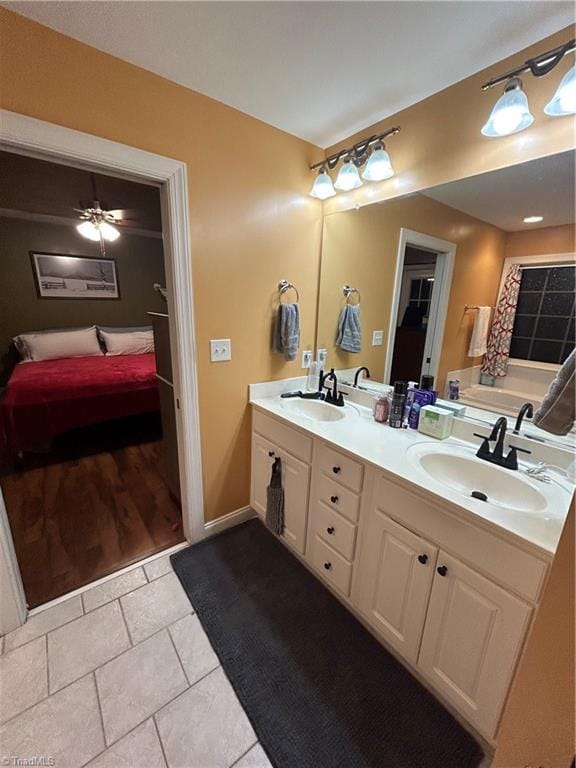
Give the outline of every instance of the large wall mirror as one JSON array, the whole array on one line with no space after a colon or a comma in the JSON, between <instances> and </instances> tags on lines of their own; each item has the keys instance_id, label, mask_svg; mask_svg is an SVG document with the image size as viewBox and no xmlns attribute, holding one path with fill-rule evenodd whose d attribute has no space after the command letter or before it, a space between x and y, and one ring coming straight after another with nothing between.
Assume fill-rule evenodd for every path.
<instances>
[{"instance_id":1,"label":"large wall mirror","mask_svg":"<svg viewBox=\"0 0 576 768\"><path fill-rule=\"evenodd\" d=\"M560 366L574 348L575 276L575 153L571 151L435 187L419 193L325 216L316 348L327 350L326 367L334 367L345 382L360 365L371 371L363 386L377 389L401 379L419 381L423 374L433 375L441 397L448 395L448 380L459 380L460 398L472 418L491 420L495 414L514 415L525 401L538 406ZM488 307L482 314L491 326L499 299L507 288L506 278L513 265L520 284L506 375L490 379L481 373L483 356L471 342L479 308Z\"/></svg>"}]
</instances>

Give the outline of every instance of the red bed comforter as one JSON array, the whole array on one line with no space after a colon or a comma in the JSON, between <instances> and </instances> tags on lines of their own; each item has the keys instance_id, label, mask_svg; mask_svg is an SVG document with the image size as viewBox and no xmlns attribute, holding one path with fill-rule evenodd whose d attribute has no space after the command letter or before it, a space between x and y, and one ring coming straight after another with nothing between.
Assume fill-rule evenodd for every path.
<instances>
[{"instance_id":1,"label":"red bed comforter","mask_svg":"<svg viewBox=\"0 0 576 768\"><path fill-rule=\"evenodd\" d=\"M159 396L154 353L134 355L79 357L18 364L12 373L1 406L1 411L5 448L12 454L48 442L59 434L75 428L113 419L159 410Z\"/></svg>"}]
</instances>

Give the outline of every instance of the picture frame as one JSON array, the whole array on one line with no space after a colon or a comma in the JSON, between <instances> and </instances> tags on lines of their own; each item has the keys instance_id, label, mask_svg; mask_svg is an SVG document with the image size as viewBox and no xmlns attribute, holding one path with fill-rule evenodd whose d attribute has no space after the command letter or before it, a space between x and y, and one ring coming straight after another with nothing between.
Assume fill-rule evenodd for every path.
<instances>
[{"instance_id":1,"label":"picture frame","mask_svg":"<svg viewBox=\"0 0 576 768\"><path fill-rule=\"evenodd\" d=\"M104 300L118 300L120 295L116 265L114 259L67 254L31 251L30 256L37 294L41 299Z\"/></svg>"}]
</instances>

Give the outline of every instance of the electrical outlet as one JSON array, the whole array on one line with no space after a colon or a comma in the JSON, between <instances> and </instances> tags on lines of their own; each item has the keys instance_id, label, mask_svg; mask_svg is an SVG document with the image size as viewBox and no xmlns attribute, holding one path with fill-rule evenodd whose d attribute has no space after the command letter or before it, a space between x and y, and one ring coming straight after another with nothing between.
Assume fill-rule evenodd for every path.
<instances>
[{"instance_id":1,"label":"electrical outlet","mask_svg":"<svg viewBox=\"0 0 576 768\"><path fill-rule=\"evenodd\" d=\"M372 334L372 346L382 346L383 344L383 330L374 330Z\"/></svg>"},{"instance_id":2,"label":"electrical outlet","mask_svg":"<svg viewBox=\"0 0 576 768\"><path fill-rule=\"evenodd\" d=\"M302 369L309 369L312 358L312 351L310 350L304 350L302 353L302 361L301 365Z\"/></svg>"},{"instance_id":3,"label":"electrical outlet","mask_svg":"<svg viewBox=\"0 0 576 768\"><path fill-rule=\"evenodd\" d=\"M324 370L326 365L328 350L323 348L317 350L317 361L321 369Z\"/></svg>"},{"instance_id":4,"label":"electrical outlet","mask_svg":"<svg viewBox=\"0 0 576 768\"><path fill-rule=\"evenodd\" d=\"M216 339L214 340L210 340L210 344L211 362L222 362L231 360L231 339Z\"/></svg>"}]
</instances>

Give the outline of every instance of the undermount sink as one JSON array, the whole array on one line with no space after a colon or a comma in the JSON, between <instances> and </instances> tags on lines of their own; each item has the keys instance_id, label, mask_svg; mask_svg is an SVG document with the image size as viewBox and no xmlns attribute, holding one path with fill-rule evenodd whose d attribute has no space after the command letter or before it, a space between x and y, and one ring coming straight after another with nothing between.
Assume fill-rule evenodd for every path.
<instances>
[{"instance_id":1,"label":"undermount sink","mask_svg":"<svg viewBox=\"0 0 576 768\"><path fill-rule=\"evenodd\" d=\"M342 407L329 404L319 400L309 400L297 398L283 399L281 402L282 408L297 416L308 418L317 421L327 422L340 421L355 412L347 405Z\"/></svg>"},{"instance_id":2,"label":"undermount sink","mask_svg":"<svg viewBox=\"0 0 576 768\"><path fill-rule=\"evenodd\" d=\"M410 458L432 479L465 496L474 498L473 493L483 494L487 497L479 499L479 503L486 503L522 513L538 513L547 508L547 499L530 482L522 477L518 471L507 470L477 458L473 453L457 446L439 446L427 443L421 443L411 447L408 451Z\"/></svg>"}]
</instances>

